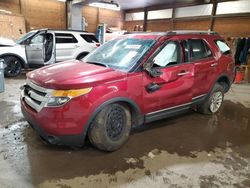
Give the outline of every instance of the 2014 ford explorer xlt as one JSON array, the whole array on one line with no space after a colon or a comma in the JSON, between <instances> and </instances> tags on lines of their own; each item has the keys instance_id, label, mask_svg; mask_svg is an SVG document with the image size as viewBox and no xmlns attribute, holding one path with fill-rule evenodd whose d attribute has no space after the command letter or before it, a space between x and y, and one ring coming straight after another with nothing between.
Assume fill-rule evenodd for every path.
<instances>
[{"instance_id":1,"label":"2014 ford explorer xlt","mask_svg":"<svg viewBox=\"0 0 250 188\"><path fill-rule=\"evenodd\" d=\"M82 146L87 135L93 145L102 150L112 151L121 147L129 137L131 127L174 115L191 108L195 108L196 110L205 114L212 114L218 112L222 104L224 93L228 91L234 78L234 62L229 48L222 38L217 33L197 32L185 32L177 32L126 35L110 41L87 56L81 61L72 61L49 66L34 71L27 74L27 83L23 88L21 98L22 111L26 119L44 140L52 144L75 145Z\"/></svg>"}]
</instances>

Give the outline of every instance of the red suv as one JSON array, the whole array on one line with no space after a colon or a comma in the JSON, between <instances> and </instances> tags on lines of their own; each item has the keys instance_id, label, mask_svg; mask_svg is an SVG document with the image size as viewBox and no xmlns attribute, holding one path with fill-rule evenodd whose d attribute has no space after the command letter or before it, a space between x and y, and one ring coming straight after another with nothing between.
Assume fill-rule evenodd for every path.
<instances>
[{"instance_id":1,"label":"red suv","mask_svg":"<svg viewBox=\"0 0 250 188\"><path fill-rule=\"evenodd\" d=\"M222 38L216 33L212 32L190 31L174 31L165 33L151 33L129 34L110 41L100 47L80 61L74 60L53 65L38 69L27 74L27 84L22 87L21 96L22 111L26 119L44 140L52 144L82 146L87 135L93 145L102 150L113 151L121 147L129 137L131 127L154 121L177 114L191 108L205 114L212 114L217 112L222 104L224 93L228 91L233 81L235 73L234 61L229 48Z\"/></svg>"}]
</instances>

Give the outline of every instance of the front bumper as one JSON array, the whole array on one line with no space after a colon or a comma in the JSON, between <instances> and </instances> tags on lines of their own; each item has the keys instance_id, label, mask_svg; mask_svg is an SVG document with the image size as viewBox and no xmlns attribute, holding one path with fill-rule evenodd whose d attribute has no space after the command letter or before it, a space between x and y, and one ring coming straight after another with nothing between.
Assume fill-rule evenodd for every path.
<instances>
[{"instance_id":1,"label":"front bumper","mask_svg":"<svg viewBox=\"0 0 250 188\"><path fill-rule=\"evenodd\" d=\"M31 126L38 134L42 139L51 144L59 145L76 146L82 146L85 140L84 127L85 118L82 116L72 116L72 113L75 113L74 110L71 114L64 111L66 106L63 108L44 108L41 112L37 113L31 108L21 99L21 109L24 116ZM72 118L67 118L70 117Z\"/></svg>"}]
</instances>

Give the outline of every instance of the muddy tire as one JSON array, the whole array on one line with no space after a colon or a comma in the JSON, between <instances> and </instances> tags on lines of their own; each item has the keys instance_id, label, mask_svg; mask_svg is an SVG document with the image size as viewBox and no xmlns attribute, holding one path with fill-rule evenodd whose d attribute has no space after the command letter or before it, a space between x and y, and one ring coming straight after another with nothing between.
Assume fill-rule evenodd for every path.
<instances>
[{"instance_id":1,"label":"muddy tire","mask_svg":"<svg viewBox=\"0 0 250 188\"><path fill-rule=\"evenodd\" d=\"M213 88L211 92L207 98L204 103L197 106L197 111L203 114L214 114L218 112L222 104L224 97L224 90L223 86L217 83L216 83Z\"/></svg>"},{"instance_id":2,"label":"muddy tire","mask_svg":"<svg viewBox=\"0 0 250 188\"><path fill-rule=\"evenodd\" d=\"M131 114L127 107L121 104L115 103L107 106L99 112L92 123L89 131L88 134L90 142L97 148L104 151L114 151L120 148L127 140L130 134L131 126Z\"/></svg>"},{"instance_id":3,"label":"muddy tire","mask_svg":"<svg viewBox=\"0 0 250 188\"><path fill-rule=\"evenodd\" d=\"M4 62L6 66L5 70L4 71L4 75L7 77L14 77L18 76L21 72L22 68L22 64L20 60L20 59L17 58L13 56L7 56L5 57L4 58Z\"/></svg>"}]
</instances>

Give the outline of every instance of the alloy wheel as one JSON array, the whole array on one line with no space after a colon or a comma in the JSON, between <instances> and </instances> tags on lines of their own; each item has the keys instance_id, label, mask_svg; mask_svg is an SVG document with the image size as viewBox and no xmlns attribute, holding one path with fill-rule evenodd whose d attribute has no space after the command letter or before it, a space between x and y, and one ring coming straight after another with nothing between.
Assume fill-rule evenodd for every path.
<instances>
[{"instance_id":1,"label":"alloy wheel","mask_svg":"<svg viewBox=\"0 0 250 188\"><path fill-rule=\"evenodd\" d=\"M210 110L212 113L216 113L219 109L222 103L223 99L223 95L221 91L216 91L218 92L215 92L212 94L210 106Z\"/></svg>"}]
</instances>

